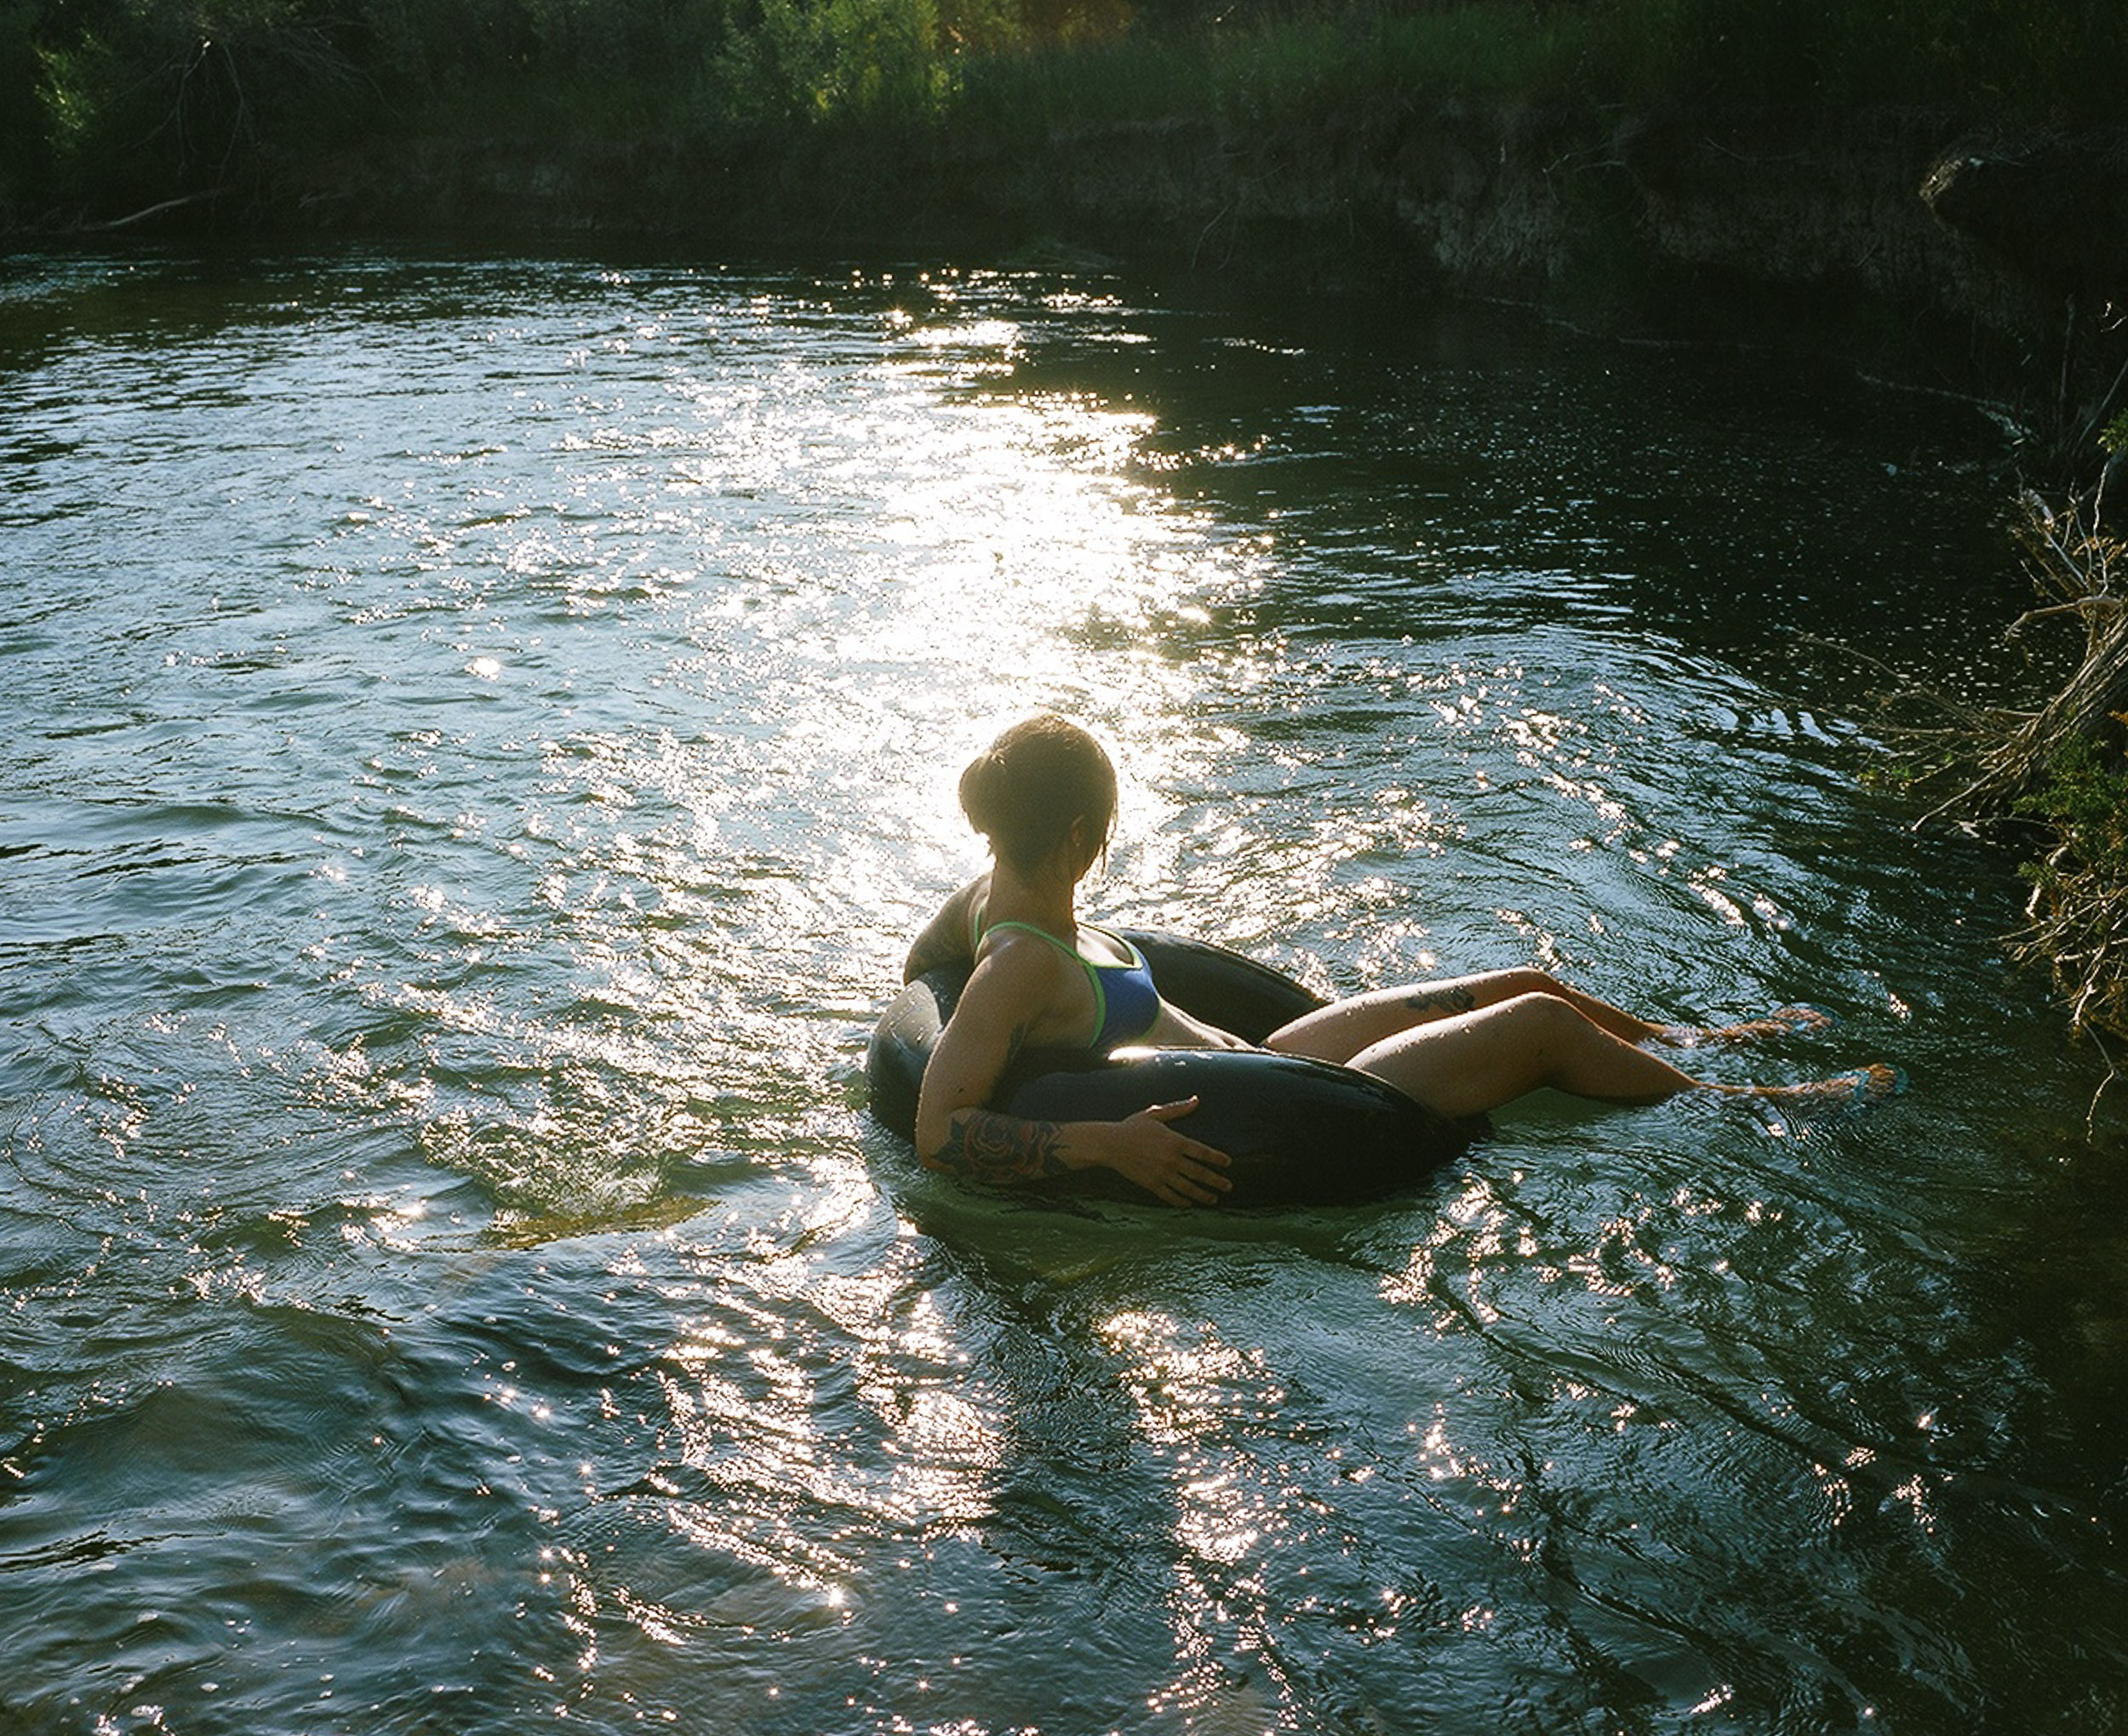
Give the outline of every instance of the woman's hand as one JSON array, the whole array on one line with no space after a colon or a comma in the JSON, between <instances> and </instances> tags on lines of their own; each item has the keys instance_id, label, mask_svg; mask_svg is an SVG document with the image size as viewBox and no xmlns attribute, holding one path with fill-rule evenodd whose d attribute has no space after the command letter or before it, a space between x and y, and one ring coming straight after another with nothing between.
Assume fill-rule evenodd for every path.
<instances>
[{"instance_id":1,"label":"woman's hand","mask_svg":"<svg viewBox=\"0 0 2128 1736\"><path fill-rule=\"evenodd\" d=\"M1193 1097L1151 1107L1122 1121L1100 1124L1107 1132L1097 1145L1097 1160L1172 1206L1215 1204L1233 1185L1224 1172L1232 1162L1227 1154L1187 1137L1169 1125L1191 1114L1198 1105L1198 1098Z\"/></svg>"}]
</instances>

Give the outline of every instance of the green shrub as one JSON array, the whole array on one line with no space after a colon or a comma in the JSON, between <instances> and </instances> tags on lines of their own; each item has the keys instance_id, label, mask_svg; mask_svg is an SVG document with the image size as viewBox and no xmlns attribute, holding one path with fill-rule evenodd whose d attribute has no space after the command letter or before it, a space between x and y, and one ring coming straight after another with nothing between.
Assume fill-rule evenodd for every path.
<instances>
[{"instance_id":1,"label":"green shrub","mask_svg":"<svg viewBox=\"0 0 2128 1736\"><path fill-rule=\"evenodd\" d=\"M2090 739L2076 738L2057 751L2039 787L2016 804L2017 812L2045 822L2055 832L2066 854L2052 865L2028 865L2027 877L2036 879L2055 878L2080 870L2118 884L2128 883L2128 762Z\"/></svg>"},{"instance_id":2,"label":"green shrub","mask_svg":"<svg viewBox=\"0 0 2128 1736\"><path fill-rule=\"evenodd\" d=\"M718 66L738 118L755 122L924 123L937 119L954 87L951 66L942 50L937 0L758 0L755 15L732 28Z\"/></svg>"}]
</instances>

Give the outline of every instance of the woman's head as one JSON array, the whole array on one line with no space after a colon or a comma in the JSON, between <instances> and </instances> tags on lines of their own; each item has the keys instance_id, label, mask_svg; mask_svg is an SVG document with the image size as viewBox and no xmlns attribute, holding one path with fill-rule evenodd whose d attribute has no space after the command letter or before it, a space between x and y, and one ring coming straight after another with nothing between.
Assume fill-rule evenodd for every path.
<instances>
[{"instance_id":1,"label":"woman's head","mask_svg":"<svg viewBox=\"0 0 2128 1736\"><path fill-rule=\"evenodd\" d=\"M1080 822L1090 861L1107 842L1115 809L1117 786L1113 766L1098 742L1082 728L1060 717L1041 713L1010 728L964 770L958 786L961 805L974 828L989 840L994 854L1022 872L1032 872L1046 861Z\"/></svg>"}]
</instances>

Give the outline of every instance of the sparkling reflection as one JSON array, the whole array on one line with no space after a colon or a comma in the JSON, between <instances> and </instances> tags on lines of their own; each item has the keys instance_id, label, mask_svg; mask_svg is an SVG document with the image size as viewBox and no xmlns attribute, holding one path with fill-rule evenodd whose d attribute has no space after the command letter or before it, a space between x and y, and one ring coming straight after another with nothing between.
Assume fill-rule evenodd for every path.
<instances>
[{"instance_id":1,"label":"sparkling reflection","mask_svg":"<svg viewBox=\"0 0 2128 1736\"><path fill-rule=\"evenodd\" d=\"M1885 655L1998 621L1999 574L1953 575L1943 548L1986 534L1994 484L1858 476L1857 452L1941 441L1906 412L1740 391L1696 359L1553 345L1526 321L1475 339L1440 312L1354 334L1327 308L1190 309L1083 277L939 271L812 276L345 256L235 270L134 253L22 264L5 288L12 741L6 882L0 1605L10 1709L31 1724L835 1731L1608 1729L1991 1726L2033 1707L2079 1728L2118 1723L2121 1626L2110 1621L2117 1203L2077 1155L2090 1088L1983 944L2015 917L1962 845L1908 837L1856 782L1856 688L1799 647L1868 580ZM1667 1016L1827 1002L1848 1048L1896 1044L1927 1090L1808 1143L1706 1106L1613 1117L1540 1103L1408 1200L1272 1219L1034 1211L948 1190L864 1118L858 1050L909 933L980 858L952 798L968 752L1034 704L1077 711L1117 745L1127 787L1099 913L1238 943L1332 989L1536 961ZM2033 1103L2075 1100L2067 1145ZM2010 1101L1977 1052L2031 1082Z\"/></svg>"}]
</instances>

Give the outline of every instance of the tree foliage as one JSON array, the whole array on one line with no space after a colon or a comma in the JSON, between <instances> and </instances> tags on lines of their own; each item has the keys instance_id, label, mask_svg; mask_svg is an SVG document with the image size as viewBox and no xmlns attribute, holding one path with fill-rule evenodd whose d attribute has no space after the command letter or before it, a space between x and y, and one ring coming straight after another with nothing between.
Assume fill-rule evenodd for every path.
<instances>
[{"instance_id":1,"label":"tree foliage","mask_svg":"<svg viewBox=\"0 0 2128 1736\"><path fill-rule=\"evenodd\" d=\"M551 137L624 130L689 149L744 137L759 144L830 126L904 137L970 112L1004 116L1046 81L1029 63L1055 61L1058 100L1084 97L1088 76L1113 83L1099 105L1147 121L1220 116L1222 104L1319 105L1326 115L1433 95L1679 106L1936 104L1982 122L2113 122L2128 68L2118 0L0 0L0 224L59 226L180 197L243 195L290 163L346 147L521 124ZM1069 117L1026 115L1030 130Z\"/></svg>"}]
</instances>

